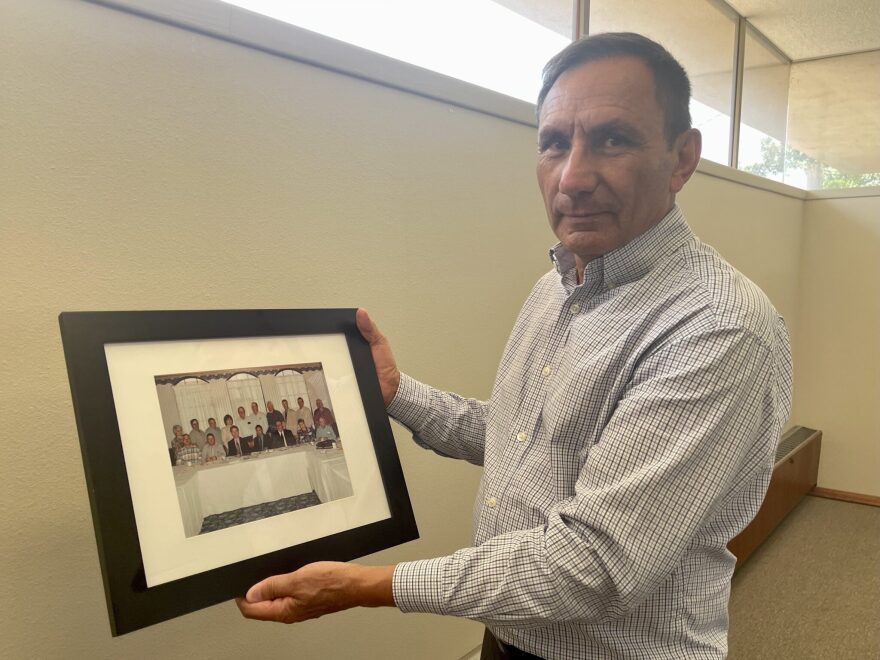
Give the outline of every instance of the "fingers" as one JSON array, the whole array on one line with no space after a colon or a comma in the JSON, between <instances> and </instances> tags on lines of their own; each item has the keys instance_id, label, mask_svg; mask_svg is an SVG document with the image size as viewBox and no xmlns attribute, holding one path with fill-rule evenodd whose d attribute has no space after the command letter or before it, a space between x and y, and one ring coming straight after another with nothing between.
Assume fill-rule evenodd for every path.
<instances>
[{"instance_id":1,"label":"fingers","mask_svg":"<svg viewBox=\"0 0 880 660\"><path fill-rule=\"evenodd\" d=\"M288 577L290 574L284 575L277 575L269 577L254 585L248 590L245 599L248 603L257 603L261 601L271 601L275 599L290 595L284 588L289 586L290 581Z\"/></svg>"},{"instance_id":2,"label":"fingers","mask_svg":"<svg viewBox=\"0 0 880 660\"><path fill-rule=\"evenodd\" d=\"M297 620L293 615L288 599L267 600L258 602L250 602L241 598L236 598L236 604L244 617L255 620L268 621L273 621L285 623L291 623Z\"/></svg>"}]
</instances>

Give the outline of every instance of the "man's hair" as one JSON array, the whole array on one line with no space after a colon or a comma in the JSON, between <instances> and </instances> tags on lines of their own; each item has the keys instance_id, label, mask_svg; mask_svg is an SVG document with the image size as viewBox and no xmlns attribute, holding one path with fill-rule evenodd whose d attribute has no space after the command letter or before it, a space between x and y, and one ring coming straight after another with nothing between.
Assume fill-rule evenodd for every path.
<instances>
[{"instance_id":1,"label":"man's hair","mask_svg":"<svg viewBox=\"0 0 880 660\"><path fill-rule=\"evenodd\" d=\"M584 63L614 57L636 57L646 65L653 75L656 99L665 116L664 127L669 146L684 131L692 127L689 109L691 86L686 72L679 62L661 45L639 34L628 32L611 32L588 36L572 43L548 61L543 70L543 84L538 96L537 107L538 116L551 88L563 73Z\"/></svg>"},{"instance_id":2,"label":"man's hair","mask_svg":"<svg viewBox=\"0 0 880 660\"><path fill-rule=\"evenodd\" d=\"M194 418L190 420L191 426L194 423L198 422L198 419Z\"/></svg>"}]
</instances>

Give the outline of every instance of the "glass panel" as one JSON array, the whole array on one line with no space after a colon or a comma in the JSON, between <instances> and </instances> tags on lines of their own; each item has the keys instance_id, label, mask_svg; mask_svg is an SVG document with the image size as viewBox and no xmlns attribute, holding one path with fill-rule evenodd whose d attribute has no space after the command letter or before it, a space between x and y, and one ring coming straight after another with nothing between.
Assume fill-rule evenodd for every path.
<instances>
[{"instance_id":1,"label":"glass panel","mask_svg":"<svg viewBox=\"0 0 880 660\"><path fill-rule=\"evenodd\" d=\"M441 3L422 0L383 0L377 3L358 0L223 0L228 3L428 69L530 102L535 102L540 86L542 69L547 60L571 42L573 4L568 0L545 2L538 0L447 0Z\"/></svg>"},{"instance_id":2,"label":"glass panel","mask_svg":"<svg viewBox=\"0 0 880 660\"><path fill-rule=\"evenodd\" d=\"M788 147L785 160L785 179L787 183L808 189L880 186L880 57L880 52L875 51L792 64L789 106Z\"/></svg>"},{"instance_id":3,"label":"glass panel","mask_svg":"<svg viewBox=\"0 0 880 660\"><path fill-rule=\"evenodd\" d=\"M742 103L738 164L739 169L782 182L784 177L785 149L790 63L769 46L748 26L745 39Z\"/></svg>"},{"instance_id":4,"label":"glass panel","mask_svg":"<svg viewBox=\"0 0 880 660\"><path fill-rule=\"evenodd\" d=\"M730 116L735 36L735 21L707 0L671 0L661 3L651 0L592 0L590 4L590 33L629 31L640 33L659 42L679 60L688 72L692 85L691 115L694 127L699 128L703 135L703 157L723 164L729 163Z\"/></svg>"}]
</instances>

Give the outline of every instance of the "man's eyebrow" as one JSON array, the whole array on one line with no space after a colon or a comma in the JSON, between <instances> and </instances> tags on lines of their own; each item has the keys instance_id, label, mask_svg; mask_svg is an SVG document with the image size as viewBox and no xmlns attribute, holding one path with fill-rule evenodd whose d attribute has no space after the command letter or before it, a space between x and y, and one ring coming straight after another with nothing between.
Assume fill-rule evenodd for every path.
<instances>
[{"instance_id":1,"label":"man's eyebrow","mask_svg":"<svg viewBox=\"0 0 880 660\"><path fill-rule=\"evenodd\" d=\"M620 119L614 119L598 124L589 128L588 135L606 135L610 133L617 132L622 133L632 138L643 139L643 133L634 125Z\"/></svg>"}]
</instances>

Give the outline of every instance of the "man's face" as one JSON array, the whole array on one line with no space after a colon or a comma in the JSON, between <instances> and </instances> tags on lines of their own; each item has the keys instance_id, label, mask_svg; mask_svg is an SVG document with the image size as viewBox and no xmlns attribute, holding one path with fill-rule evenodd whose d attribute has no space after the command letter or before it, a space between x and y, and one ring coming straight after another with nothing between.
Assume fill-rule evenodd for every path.
<instances>
[{"instance_id":1,"label":"man's face","mask_svg":"<svg viewBox=\"0 0 880 660\"><path fill-rule=\"evenodd\" d=\"M660 221L672 207L675 193L681 189L694 169L681 163L681 145L688 138L696 141L696 162L699 158L699 132L684 132L670 149L664 131L665 114L656 99L653 75L640 59L627 56L612 57L584 63L563 73L550 90L540 112L538 137L539 149L536 172L551 227L562 244L575 255L579 269L591 260L626 244Z\"/></svg>"},{"instance_id":2,"label":"man's face","mask_svg":"<svg viewBox=\"0 0 880 660\"><path fill-rule=\"evenodd\" d=\"M240 432L238 428L233 426L230 431L234 439L235 437L236 439L240 437Z\"/></svg>"},{"instance_id":3,"label":"man's face","mask_svg":"<svg viewBox=\"0 0 880 660\"><path fill-rule=\"evenodd\" d=\"M282 406L285 411L289 409L289 404L287 400L285 399L286 400L282 400Z\"/></svg>"},{"instance_id":4,"label":"man's face","mask_svg":"<svg viewBox=\"0 0 880 660\"><path fill-rule=\"evenodd\" d=\"M246 412L244 408L245 407L240 407L237 409L238 415L241 417L239 418L243 418L246 416Z\"/></svg>"},{"instance_id":5,"label":"man's face","mask_svg":"<svg viewBox=\"0 0 880 660\"><path fill-rule=\"evenodd\" d=\"M321 409L323 406L322 400L320 399L316 399L316 405L318 409Z\"/></svg>"},{"instance_id":6,"label":"man's face","mask_svg":"<svg viewBox=\"0 0 880 660\"><path fill-rule=\"evenodd\" d=\"M302 398L298 398L297 401L299 408L303 408L304 406L304 401Z\"/></svg>"},{"instance_id":7,"label":"man's face","mask_svg":"<svg viewBox=\"0 0 880 660\"><path fill-rule=\"evenodd\" d=\"M271 402L267 402L267 409L269 412L273 412L274 410L274 404L270 401Z\"/></svg>"},{"instance_id":8,"label":"man's face","mask_svg":"<svg viewBox=\"0 0 880 660\"><path fill-rule=\"evenodd\" d=\"M216 420L213 418L209 418L208 420L209 428L216 428Z\"/></svg>"},{"instance_id":9,"label":"man's face","mask_svg":"<svg viewBox=\"0 0 880 660\"><path fill-rule=\"evenodd\" d=\"M300 420L298 422L298 428L299 430L304 432L307 430L305 425L304 421Z\"/></svg>"},{"instance_id":10,"label":"man's face","mask_svg":"<svg viewBox=\"0 0 880 660\"><path fill-rule=\"evenodd\" d=\"M261 436L263 435L263 430L261 426L259 425L257 425L255 429L256 435Z\"/></svg>"},{"instance_id":11,"label":"man's face","mask_svg":"<svg viewBox=\"0 0 880 660\"><path fill-rule=\"evenodd\" d=\"M213 446L214 445L216 440L214 435L212 434L208 434L206 438L208 444Z\"/></svg>"},{"instance_id":12,"label":"man's face","mask_svg":"<svg viewBox=\"0 0 880 660\"><path fill-rule=\"evenodd\" d=\"M175 425L173 428L173 432L175 437L177 438L181 438L182 434L182 427Z\"/></svg>"},{"instance_id":13,"label":"man's face","mask_svg":"<svg viewBox=\"0 0 880 660\"><path fill-rule=\"evenodd\" d=\"M191 443L191 439L189 434L184 434L182 437L183 443L184 445L189 446Z\"/></svg>"},{"instance_id":14,"label":"man's face","mask_svg":"<svg viewBox=\"0 0 880 660\"><path fill-rule=\"evenodd\" d=\"M195 430L199 430L200 428L200 426L198 420L192 420L191 425L192 429Z\"/></svg>"},{"instance_id":15,"label":"man's face","mask_svg":"<svg viewBox=\"0 0 880 660\"><path fill-rule=\"evenodd\" d=\"M275 425L278 432L280 432L283 430L284 426L283 422L281 420L277 420Z\"/></svg>"},{"instance_id":16,"label":"man's face","mask_svg":"<svg viewBox=\"0 0 880 660\"><path fill-rule=\"evenodd\" d=\"M254 414L257 414L259 411L259 407L257 403L252 401L251 408Z\"/></svg>"}]
</instances>

